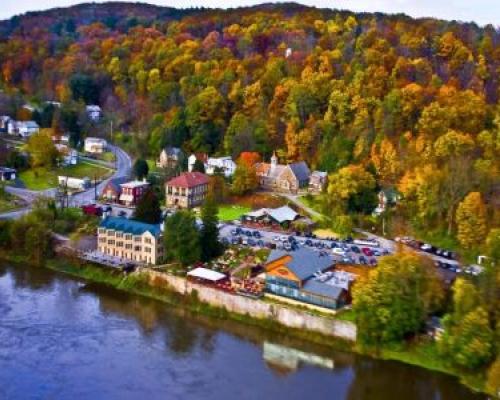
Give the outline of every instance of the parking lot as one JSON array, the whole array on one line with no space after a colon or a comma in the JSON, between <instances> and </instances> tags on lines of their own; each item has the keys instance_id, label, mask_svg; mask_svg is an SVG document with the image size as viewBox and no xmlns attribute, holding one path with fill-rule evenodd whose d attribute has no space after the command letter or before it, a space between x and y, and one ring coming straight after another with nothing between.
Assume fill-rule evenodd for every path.
<instances>
[{"instance_id":1,"label":"parking lot","mask_svg":"<svg viewBox=\"0 0 500 400\"><path fill-rule=\"evenodd\" d=\"M452 258L456 255L416 241L412 242L406 239L393 241L386 240L380 243L369 240L363 241L324 239L317 238L312 235L307 236L296 234L289 234L269 231L264 229L256 229L234 224L221 224L220 229L220 237L226 244L249 246L257 248L273 248L291 250L304 246L319 252L323 251L333 257L337 263L344 264L376 266L378 257L392 253L398 244L409 247L413 250L431 259L444 282L452 282L457 274L465 273L475 275L480 273L473 269L462 267L457 261Z\"/></svg>"},{"instance_id":2,"label":"parking lot","mask_svg":"<svg viewBox=\"0 0 500 400\"><path fill-rule=\"evenodd\" d=\"M261 230L230 224L224 224L220 229L220 236L223 241L228 244L248 246L259 248L276 248L291 251L299 247L306 247L319 252L324 252L330 255L337 263L366 265L373 266L377 264L377 258L383 255L389 254L388 250L384 249L372 242L365 245L361 245L349 240L341 241L343 240L323 239L317 238L313 235L307 235L278 233L265 230Z\"/></svg>"}]
</instances>

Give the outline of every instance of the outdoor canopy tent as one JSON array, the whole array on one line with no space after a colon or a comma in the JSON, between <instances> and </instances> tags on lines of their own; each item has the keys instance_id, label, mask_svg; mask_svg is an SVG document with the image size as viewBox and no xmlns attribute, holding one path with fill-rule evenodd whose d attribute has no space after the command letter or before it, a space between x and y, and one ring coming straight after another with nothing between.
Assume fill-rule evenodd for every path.
<instances>
[{"instance_id":1,"label":"outdoor canopy tent","mask_svg":"<svg viewBox=\"0 0 500 400\"><path fill-rule=\"evenodd\" d=\"M226 275L206 268L200 267L198 267L187 273L188 276L191 277L207 280L212 282L216 282L222 280L226 278Z\"/></svg>"}]
</instances>

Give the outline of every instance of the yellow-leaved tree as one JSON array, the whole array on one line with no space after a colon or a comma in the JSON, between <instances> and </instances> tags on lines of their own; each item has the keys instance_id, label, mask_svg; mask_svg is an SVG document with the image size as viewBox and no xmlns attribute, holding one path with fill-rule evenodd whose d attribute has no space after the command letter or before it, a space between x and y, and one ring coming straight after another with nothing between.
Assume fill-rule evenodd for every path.
<instances>
[{"instance_id":1,"label":"yellow-leaved tree","mask_svg":"<svg viewBox=\"0 0 500 400\"><path fill-rule=\"evenodd\" d=\"M486 214L486 208L479 192L470 192L459 205L456 214L457 230L458 228L457 236L459 241L465 248L470 249L479 246L484 242L487 233Z\"/></svg>"}]
</instances>

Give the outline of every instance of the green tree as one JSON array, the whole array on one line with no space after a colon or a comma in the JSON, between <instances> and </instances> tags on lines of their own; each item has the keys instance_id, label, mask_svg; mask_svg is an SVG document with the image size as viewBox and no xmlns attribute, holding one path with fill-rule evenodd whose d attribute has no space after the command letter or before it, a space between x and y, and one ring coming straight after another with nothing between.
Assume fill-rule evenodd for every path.
<instances>
[{"instance_id":1,"label":"green tree","mask_svg":"<svg viewBox=\"0 0 500 400\"><path fill-rule=\"evenodd\" d=\"M205 173L205 168L204 164L201 160L197 159L196 159L192 169L193 172L198 172Z\"/></svg>"},{"instance_id":2,"label":"green tree","mask_svg":"<svg viewBox=\"0 0 500 400\"><path fill-rule=\"evenodd\" d=\"M185 266L195 263L201 259L200 237L195 218L193 214L188 210L181 210L166 219L165 226L164 237L165 249L167 261L173 261L178 262Z\"/></svg>"},{"instance_id":3,"label":"green tree","mask_svg":"<svg viewBox=\"0 0 500 400\"><path fill-rule=\"evenodd\" d=\"M52 129L43 129L30 137L26 145L26 150L30 157L30 162L33 167L41 167L50 168L55 165L59 157L59 153L52 140L51 135Z\"/></svg>"},{"instance_id":4,"label":"green tree","mask_svg":"<svg viewBox=\"0 0 500 400\"><path fill-rule=\"evenodd\" d=\"M472 370L483 366L491 360L494 353L494 345L493 347L494 334L490 326L488 315L485 309L480 306L467 313L461 320L455 320L452 316L447 316L444 322L445 332L439 343L441 352L456 365Z\"/></svg>"},{"instance_id":5,"label":"green tree","mask_svg":"<svg viewBox=\"0 0 500 400\"><path fill-rule=\"evenodd\" d=\"M205 201L201 210L201 217L203 225L200 231L201 257L202 261L208 261L220 255L222 251L222 247L219 241L218 218L218 207L215 199L210 195Z\"/></svg>"},{"instance_id":6,"label":"green tree","mask_svg":"<svg viewBox=\"0 0 500 400\"><path fill-rule=\"evenodd\" d=\"M144 159L137 159L134 164L133 171L136 178L136 179L141 180L148 177L149 171L149 167L147 163Z\"/></svg>"},{"instance_id":7,"label":"green tree","mask_svg":"<svg viewBox=\"0 0 500 400\"><path fill-rule=\"evenodd\" d=\"M149 189L140 199L138 202L133 215L133 219L146 223L153 224L157 224L161 222L162 211L160 207L160 203L153 189Z\"/></svg>"},{"instance_id":8,"label":"green tree","mask_svg":"<svg viewBox=\"0 0 500 400\"><path fill-rule=\"evenodd\" d=\"M421 327L427 316L439 306L443 296L440 280L432 266L428 261L413 253L400 253L390 256L381 257L377 268L370 271L367 278L358 282L353 289L353 307L356 317L356 322L358 329L358 340L362 345L375 346L385 343L401 341L406 335L416 333Z\"/></svg>"},{"instance_id":9,"label":"green tree","mask_svg":"<svg viewBox=\"0 0 500 400\"><path fill-rule=\"evenodd\" d=\"M240 196L247 193L257 189L258 185L258 180L254 166L250 166L242 162L238 162L235 172L233 176L233 180L232 191L235 195Z\"/></svg>"}]
</instances>

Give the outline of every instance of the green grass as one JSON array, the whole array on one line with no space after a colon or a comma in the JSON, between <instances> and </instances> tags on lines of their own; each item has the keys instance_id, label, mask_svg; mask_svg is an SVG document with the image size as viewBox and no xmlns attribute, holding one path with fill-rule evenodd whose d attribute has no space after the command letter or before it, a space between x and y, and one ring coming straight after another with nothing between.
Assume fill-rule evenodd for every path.
<instances>
[{"instance_id":1,"label":"green grass","mask_svg":"<svg viewBox=\"0 0 500 400\"><path fill-rule=\"evenodd\" d=\"M248 207L237 205L223 205L219 207L219 215L218 213L219 220L224 221L230 221L238 219L244 214L252 210Z\"/></svg>"},{"instance_id":2,"label":"green grass","mask_svg":"<svg viewBox=\"0 0 500 400\"><path fill-rule=\"evenodd\" d=\"M58 186L58 176L66 176L78 178L88 177L92 179L95 177L99 179L103 178L110 174L111 170L93 163L81 161L79 164L70 166L51 169L41 168L31 169L24 171L19 174L19 177L26 187L27 188L33 190L43 190L56 187Z\"/></svg>"},{"instance_id":3,"label":"green grass","mask_svg":"<svg viewBox=\"0 0 500 400\"><path fill-rule=\"evenodd\" d=\"M7 193L0 186L0 213L2 213L12 211L20 207L20 205L15 197Z\"/></svg>"}]
</instances>

